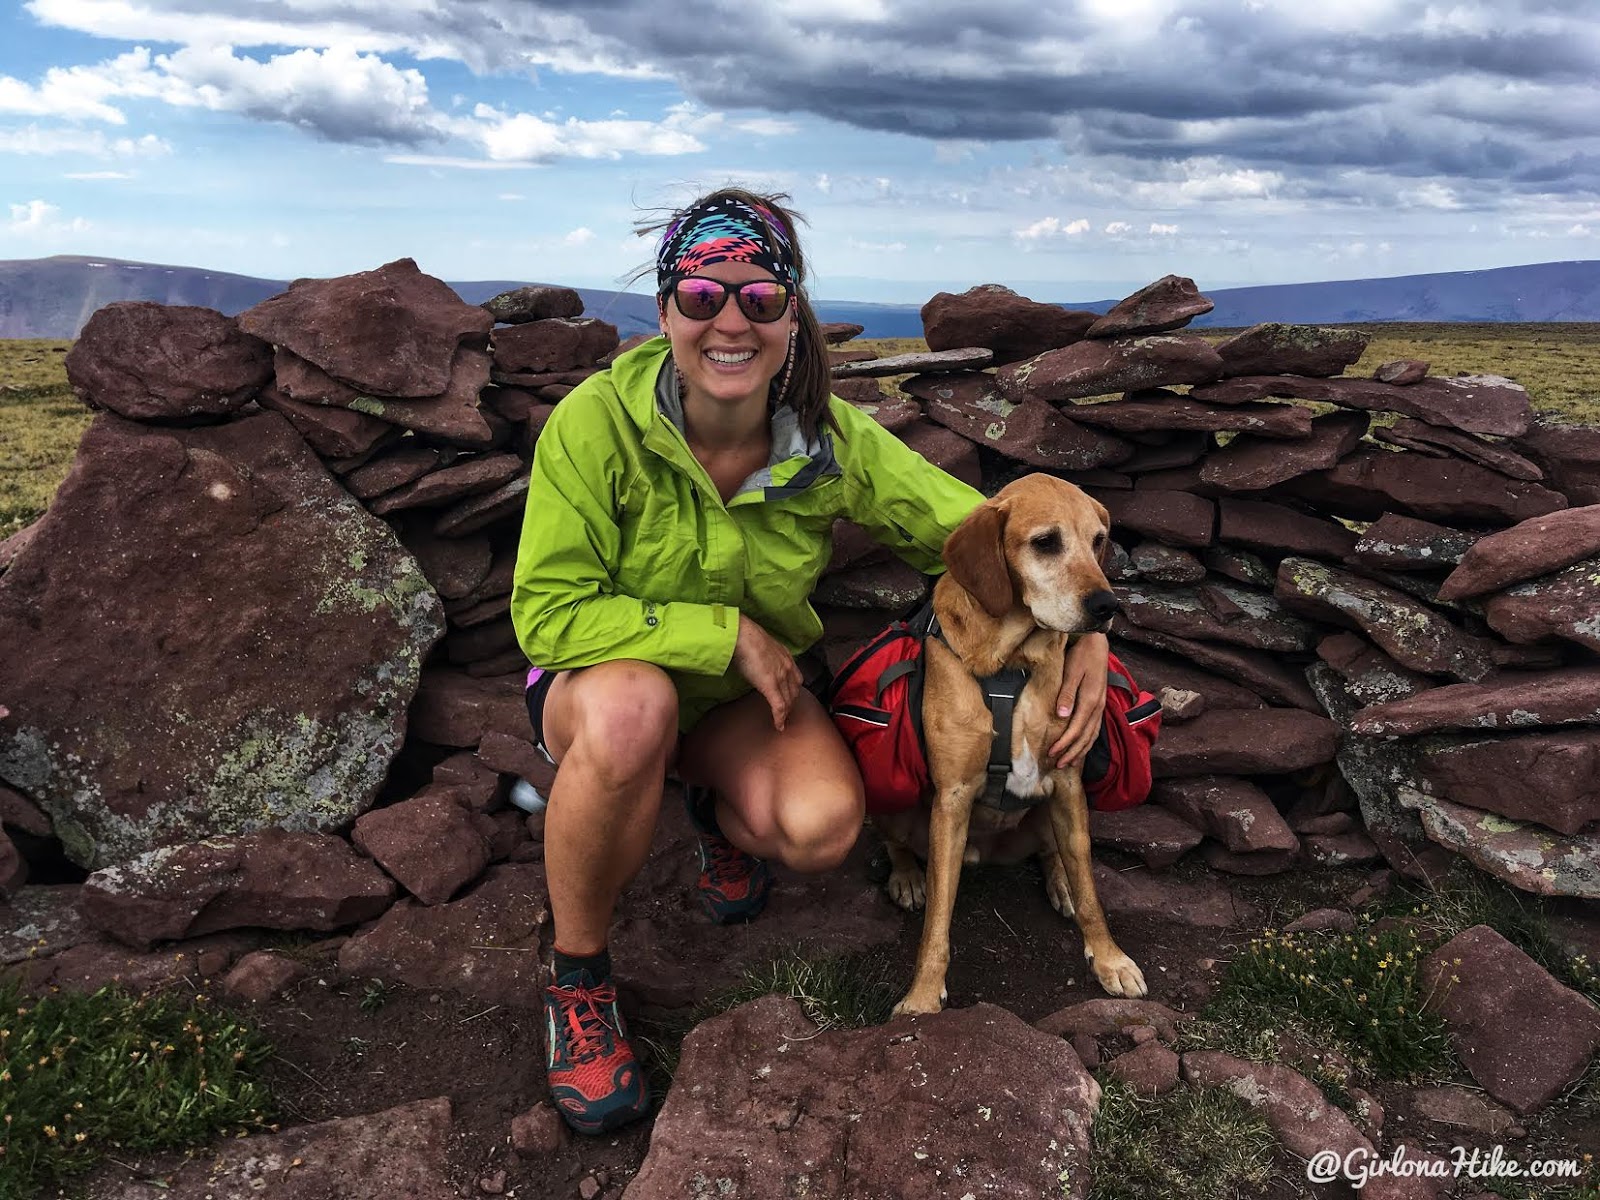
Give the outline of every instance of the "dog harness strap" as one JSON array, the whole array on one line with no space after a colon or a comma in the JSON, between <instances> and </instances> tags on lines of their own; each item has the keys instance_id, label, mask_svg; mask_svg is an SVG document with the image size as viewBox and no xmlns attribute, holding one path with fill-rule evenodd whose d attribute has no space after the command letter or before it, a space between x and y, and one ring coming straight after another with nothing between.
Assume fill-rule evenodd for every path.
<instances>
[{"instance_id":1,"label":"dog harness strap","mask_svg":"<svg viewBox=\"0 0 1600 1200\"><path fill-rule=\"evenodd\" d=\"M1012 769L1012 733L1017 700L1029 674L1022 668L1010 668L979 680L985 701L993 716L994 732L987 769L987 784L980 803L1006 811L1029 807L1039 802L1037 797L1015 797L1006 791L1005 782Z\"/></svg>"},{"instance_id":2,"label":"dog harness strap","mask_svg":"<svg viewBox=\"0 0 1600 1200\"><path fill-rule=\"evenodd\" d=\"M1114 686L1137 696L1138 690L1130 676L1113 670L1108 670L1107 682L1109 686Z\"/></svg>"}]
</instances>

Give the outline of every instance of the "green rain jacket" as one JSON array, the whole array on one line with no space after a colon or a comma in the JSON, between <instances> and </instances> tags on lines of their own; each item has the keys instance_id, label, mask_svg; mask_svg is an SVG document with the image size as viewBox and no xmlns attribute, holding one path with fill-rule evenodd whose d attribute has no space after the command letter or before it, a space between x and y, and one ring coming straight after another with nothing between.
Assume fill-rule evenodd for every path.
<instances>
[{"instance_id":1,"label":"green rain jacket","mask_svg":"<svg viewBox=\"0 0 1600 1200\"><path fill-rule=\"evenodd\" d=\"M827 431L807 444L793 409L781 408L773 414L771 460L726 503L686 443L667 339L657 337L629 352L562 398L537 440L516 568L510 615L528 660L547 670L576 669L619 658L652 662L667 670L679 693L681 729L687 731L709 710L751 689L731 664L742 611L796 655L817 642L823 627L808 599L831 554L831 529L835 518L851 518L917 570L938 574L944 540L984 497L933 465L852 405L834 396L830 405L843 437Z\"/></svg>"}]
</instances>

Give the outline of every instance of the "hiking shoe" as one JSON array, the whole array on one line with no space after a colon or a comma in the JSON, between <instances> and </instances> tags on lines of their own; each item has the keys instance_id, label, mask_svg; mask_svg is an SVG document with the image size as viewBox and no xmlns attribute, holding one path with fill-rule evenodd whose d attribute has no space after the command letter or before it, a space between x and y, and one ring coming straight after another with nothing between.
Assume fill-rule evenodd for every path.
<instances>
[{"instance_id":1,"label":"hiking shoe","mask_svg":"<svg viewBox=\"0 0 1600 1200\"><path fill-rule=\"evenodd\" d=\"M580 971L567 983L548 986L545 993L547 1075L553 1102L567 1123L580 1134L600 1134L641 1117L649 1111L650 1101L647 1079L627 1038L613 982L595 983L587 971Z\"/></svg>"},{"instance_id":2,"label":"hiking shoe","mask_svg":"<svg viewBox=\"0 0 1600 1200\"><path fill-rule=\"evenodd\" d=\"M706 788L685 784L684 797L691 822L698 833L701 873L697 881L698 894L709 916L716 924L732 924L753 920L764 909L771 886L771 873L766 862L743 851L725 838L716 823L713 792Z\"/></svg>"}]
</instances>

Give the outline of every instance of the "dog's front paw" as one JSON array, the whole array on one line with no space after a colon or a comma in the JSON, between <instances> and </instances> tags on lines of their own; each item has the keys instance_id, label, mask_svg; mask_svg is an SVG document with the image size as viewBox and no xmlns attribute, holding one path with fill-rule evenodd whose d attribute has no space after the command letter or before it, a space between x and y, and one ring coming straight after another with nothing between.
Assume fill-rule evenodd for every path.
<instances>
[{"instance_id":1,"label":"dog's front paw","mask_svg":"<svg viewBox=\"0 0 1600 1200\"><path fill-rule=\"evenodd\" d=\"M926 897L925 874L920 865L892 870L886 884L886 889L891 900L906 911L920 911L924 906Z\"/></svg>"},{"instance_id":2,"label":"dog's front paw","mask_svg":"<svg viewBox=\"0 0 1600 1200\"><path fill-rule=\"evenodd\" d=\"M1141 970L1131 958L1119 949L1090 958L1090 966L1103 989L1112 996L1141 998L1147 995L1148 988Z\"/></svg>"},{"instance_id":3,"label":"dog's front paw","mask_svg":"<svg viewBox=\"0 0 1600 1200\"><path fill-rule=\"evenodd\" d=\"M891 1010L893 1016L914 1015L928 1015L940 1013L948 993L942 987L937 996L932 995L931 989L919 989L915 987Z\"/></svg>"}]
</instances>

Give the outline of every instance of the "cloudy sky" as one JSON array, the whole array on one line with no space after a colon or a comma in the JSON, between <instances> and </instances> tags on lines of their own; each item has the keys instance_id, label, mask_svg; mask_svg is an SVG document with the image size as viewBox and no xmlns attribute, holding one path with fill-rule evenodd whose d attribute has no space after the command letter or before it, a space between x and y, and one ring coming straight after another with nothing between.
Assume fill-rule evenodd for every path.
<instances>
[{"instance_id":1,"label":"cloudy sky","mask_svg":"<svg viewBox=\"0 0 1600 1200\"><path fill-rule=\"evenodd\" d=\"M630 230L642 211L731 180L788 191L809 219L816 294L824 298L919 302L935 291L997 280L1044 300L1097 300L1174 271L1208 287L1401 274L1600 257L1600 4L1586 0L575 0L28 0L0 9L0 259L74 253L200 266L279 278L362 270L406 254L445 279L539 279L610 288L650 256Z\"/></svg>"}]
</instances>

